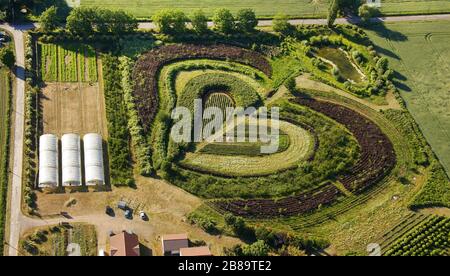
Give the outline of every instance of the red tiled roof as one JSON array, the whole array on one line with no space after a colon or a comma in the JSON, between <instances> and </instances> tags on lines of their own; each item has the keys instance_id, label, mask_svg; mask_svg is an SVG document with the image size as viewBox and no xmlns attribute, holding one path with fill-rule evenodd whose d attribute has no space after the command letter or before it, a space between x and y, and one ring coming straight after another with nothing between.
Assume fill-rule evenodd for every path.
<instances>
[{"instance_id":1,"label":"red tiled roof","mask_svg":"<svg viewBox=\"0 0 450 276\"><path fill-rule=\"evenodd\" d=\"M140 247L138 237L136 234L131 234L124 231L121 233L111 237L110 240L110 256L140 256Z\"/></svg>"}]
</instances>

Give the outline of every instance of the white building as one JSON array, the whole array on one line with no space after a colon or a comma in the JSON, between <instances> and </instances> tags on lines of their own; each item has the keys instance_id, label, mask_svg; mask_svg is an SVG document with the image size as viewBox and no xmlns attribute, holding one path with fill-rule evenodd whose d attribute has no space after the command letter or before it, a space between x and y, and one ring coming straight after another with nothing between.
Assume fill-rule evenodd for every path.
<instances>
[{"instance_id":1,"label":"white building","mask_svg":"<svg viewBox=\"0 0 450 276\"><path fill-rule=\"evenodd\" d=\"M84 135L84 153L85 171L85 175L86 185L90 186L93 185L104 185L105 183L104 169L103 152L103 145L102 147L103 140L101 135L92 133Z\"/></svg>"},{"instance_id":2,"label":"white building","mask_svg":"<svg viewBox=\"0 0 450 276\"><path fill-rule=\"evenodd\" d=\"M62 174L63 186L82 186L81 167L80 142L80 137L75 134L67 134L62 136L61 140L62 156Z\"/></svg>"},{"instance_id":3,"label":"white building","mask_svg":"<svg viewBox=\"0 0 450 276\"><path fill-rule=\"evenodd\" d=\"M49 134L40 136L39 151L39 188L53 188L58 187L59 183L58 148L58 139L55 135Z\"/></svg>"}]
</instances>

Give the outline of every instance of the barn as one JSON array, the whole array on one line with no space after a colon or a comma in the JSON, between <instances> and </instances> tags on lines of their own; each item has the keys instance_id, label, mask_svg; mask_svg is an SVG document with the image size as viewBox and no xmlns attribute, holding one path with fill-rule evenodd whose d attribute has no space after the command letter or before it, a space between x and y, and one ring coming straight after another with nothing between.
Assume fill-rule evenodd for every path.
<instances>
[{"instance_id":1,"label":"barn","mask_svg":"<svg viewBox=\"0 0 450 276\"><path fill-rule=\"evenodd\" d=\"M63 186L82 186L81 167L80 142L80 137L75 134L66 134L61 137L62 160L62 172Z\"/></svg>"},{"instance_id":2,"label":"barn","mask_svg":"<svg viewBox=\"0 0 450 276\"><path fill-rule=\"evenodd\" d=\"M103 151L102 142L103 144L102 136L94 133L84 135L84 153L85 171L85 175L86 185L90 186L101 185L105 184L104 164L103 155Z\"/></svg>"},{"instance_id":3,"label":"barn","mask_svg":"<svg viewBox=\"0 0 450 276\"><path fill-rule=\"evenodd\" d=\"M58 154L58 139L55 135L49 134L45 134L40 137L39 150L39 179L38 183L40 188L53 188L58 187L59 183L59 177Z\"/></svg>"}]
</instances>

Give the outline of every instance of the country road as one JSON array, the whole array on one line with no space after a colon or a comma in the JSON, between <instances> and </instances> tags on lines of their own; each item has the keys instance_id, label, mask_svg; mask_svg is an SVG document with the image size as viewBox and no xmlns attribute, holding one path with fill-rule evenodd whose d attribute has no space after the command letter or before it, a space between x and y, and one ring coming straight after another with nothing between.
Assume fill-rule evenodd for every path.
<instances>
[{"instance_id":1,"label":"country road","mask_svg":"<svg viewBox=\"0 0 450 276\"><path fill-rule=\"evenodd\" d=\"M384 23L395 22L418 21L443 20L450 20L450 14L438 14L434 15L426 15L404 16L398 16L382 17L372 18L371 22L375 23L379 23L386 22ZM312 24L323 25L327 24L327 19L294 19L289 21L292 25L298 25L305 24L310 25ZM339 18L336 20L336 24L356 24L361 23L361 19L354 17L356 18ZM154 23L150 22L143 22L139 24L139 29L155 29L156 27ZM258 24L259 27L265 27L272 26L272 20L260 20ZM213 22L208 22L208 24L211 28L213 26Z\"/></svg>"},{"instance_id":2,"label":"country road","mask_svg":"<svg viewBox=\"0 0 450 276\"><path fill-rule=\"evenodd\" d=\"M10 223L10 232L9 244L18 245L20 233L20 228L21 224L20 220L22 215L20 205L21 207L22 175L23 159L24 109L25 87L25 57L23 32L31 28L31 25L24 25L12 26L2 24L0 27L10 32L13 36L15 46L16 60L16 76L15 80L16 84L15 93L16 100L15 107L13 108L15 116L14 133L14 149L12 175L11 196L10 200L11 204ZM12 256L17 254L16 250L10 246L8 255Z\"/></svg>"},{"instance_id":3,"label":"country road","mask_svg":"<svg viewBox=\"0 0 450 276\"><path fill-rule=\"evenodd\" d=\"M14 132L14 142L12 180L10 195L10 213L8 225L9 225L9 234L8 245L9 243L8 255L13 256L18 256L17 249L19 245L19 240L21 233L32 227L52 224L64 221L64 219L55 219L47 221L27 217L23 215L21 211L22 189L23 149L24 137L24 111L25 89L25 65L24 32L35 27L37 24L15 25L0 24L0 28L4 29L11 33L15 42L16 62L16 81L15 96L16 100L14 109L15 113ZM381 18L374 18L371 22L394 22L417 21L444 20L450 20L450 14L442 14L440 15L406 16L400 16ZM103 230L102 224L108 225L107 227L120 229L125 221L121 220L114 222L106 218L99 218L92 216L74 218L72 221L81 222L89 222L99 227ZM293 25L308 24L326 24L326 19L296 19L290 21ZM347 19L339 18L336 23L340 24L359 23L358 19ZM151 29L156 28L154 24L150 22L144 22L139 24L139 29ZM272 25L272 20L263 20L259 22L259 26L263 27ZM105 233L100 233L99 237L105 236ZM136 227L144 227L142 226L136 225ZM99 240L100 244L104 242Z\"/></svg>"}]
</instances>

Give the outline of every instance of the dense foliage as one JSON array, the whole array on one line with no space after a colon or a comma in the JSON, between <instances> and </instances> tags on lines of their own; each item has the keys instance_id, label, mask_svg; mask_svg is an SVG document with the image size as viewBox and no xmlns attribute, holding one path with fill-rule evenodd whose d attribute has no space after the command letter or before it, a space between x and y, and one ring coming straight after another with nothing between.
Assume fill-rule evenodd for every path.
<instances>
[{"instance_id":1,"label":"dense foliage","mask_svg":"<svg viewBox=\"0 0 450 276\"><path fill-rule=\"evenodd\" d=\"M394 243L386 253L387 256L447 256L450 245L450 219L442 217L433 217L407 233L400 239Z\"/></svg>"},{"instance_id":2,"label":"dense foliage","mask_svg":"<svg viewBox=\"0 0 450 276\"><path fill-rule=\"evenodd\" d=\"M0 116L0 141L2 142L0 150L0 255L2 255L5 235L4 235L6 216L9 176L10 156L9 152L10 148L10 139L11 127L10 129L11 122L12 90L10 73L0 68L0 84L2 87L0 93L4 94L0 96L4 102L0 103L0 112L2 116Z\"/></svg>"},{"instance_id":3,"label":"dense foliage","mask_svg":"<svg viewBox=\"0 0 450 276\"><path fill-rule=\"evenodd\" d=\"M232 61L249 65L256 68L270 76L272 72L270 65L266 59L261 55L252 51L232 46L222 45L196 45L185 44L181 45L176 45L164 46L149 52L142 56L137 62L134 70L133 77L135 83L134 92L135 101L142 125L145 131L148 131L155 116L158 110L158 83L157 76L162 66L175 61L186 59L211 59Z\"/></svg>"},{"instance_id":4,"label":"dense foliage","mask_svg":"<svg viewBox=\"0 0 450 276\"><path fill-rule=\"evenodd\" d=\"M281 107L281 119L288 121L312 132L318 142L314 156L307 162L299 164L297 168L263 177L251 177L247 178L228 176L228 178L210 176L208 172L199 173L174 166L171 176L168 180L188 191L199 196L207 198L267 198L291 196L297 193L314 189L328 179L332 179L353 165L357 160L359 153L358 145L349 133L331 120L327 120L322 116L298 105L283 101L276 105Z\"/></svg>"},{"instance_id":5,"label":"dense foliage","mask_svg":"<svg viewBox=\"0 0 450 276\"><path fill-rule=\"evenodd\" d=\"M80 35L89 35L95 33L103 34L108 33L117 35L134 31L138 26L137 20L132 16L121 10L112 11L107 9L79 7L72 10L66 20L66 29L73 34Z\"/></svg>"},{"instance_id":6,"label":"dense foliage","mask_svg":"<svg viewBox=\"0 0 450 276\"><path fill-rule=\"evenodd\" d=\"M193 112L194 100L201 99L205 100L209 93L218 92L223 92L229 94L235 102L236 106L245 108L250 106L257 107L261 105L261 101L260 97L253 87L243 81L239 78L225 73L215 73L213 74L204 74L190 80L186 85L178 100L178 106L187 107Z\"/></svg>"},{"instance_id":7,"label":"dense foliage","mask_svg":"<svg viewBox=\"0 0 450 276\"><path fill-rule=\"evenodd\" d=\"M110 164L109 169L111 184L118 186L127 185L129 186L134 184L133 175L133 170L130 145L130 134L127 126L128 119L126 106L124 101L121 84L121 72L119 68L119 62L118 58L110 55L105 55L102 57L103 65L103 72L106 110L108 125L108 152Z\"/></svg>"},{"instance_id":8,"label":"dense foliage","mask_svg":"<svg viewBox=\"0 0 450 276\"><path fill-rule=\"evenodd\" d=\"M303 99L297 98L296 102L306 106L331 118L342 124L349 129L349 130L358 141L361 148L361 156L356 164L345 174L338 178L348 190L356 192L361 192L377 183L387 175L393 169L396 164L396 155L394 151L393 145L389 139L375 123L366 117L362 116L357 112L346 107L328 102L323 102L310 99Z\"/></svg>"}]
</instances>

